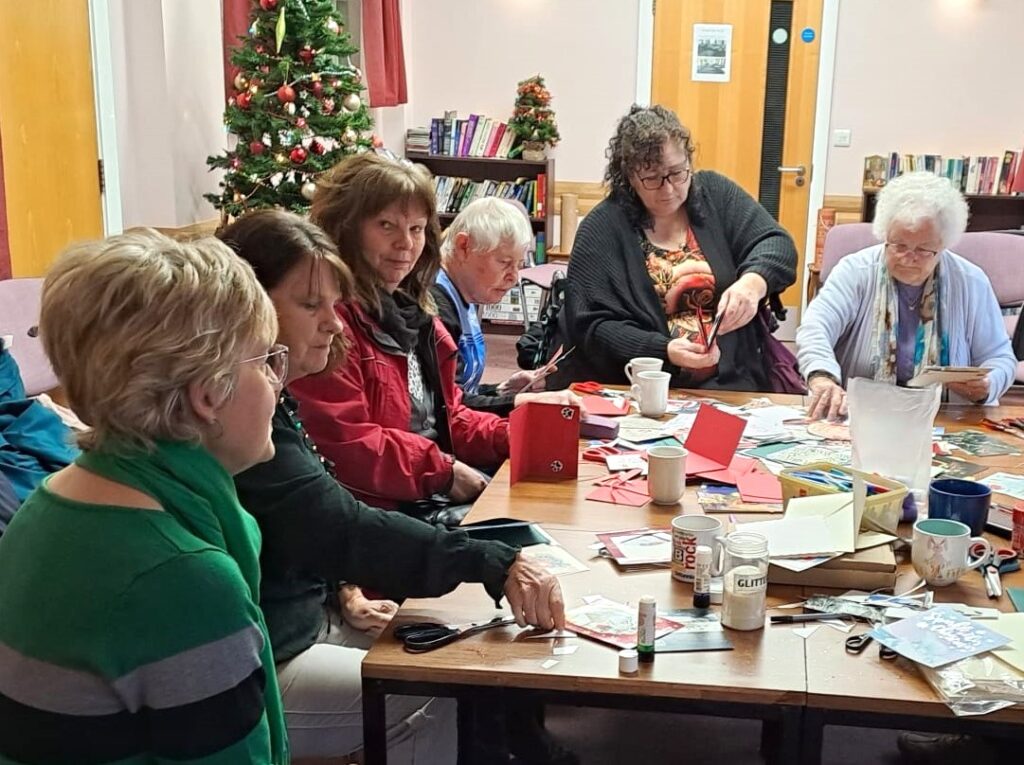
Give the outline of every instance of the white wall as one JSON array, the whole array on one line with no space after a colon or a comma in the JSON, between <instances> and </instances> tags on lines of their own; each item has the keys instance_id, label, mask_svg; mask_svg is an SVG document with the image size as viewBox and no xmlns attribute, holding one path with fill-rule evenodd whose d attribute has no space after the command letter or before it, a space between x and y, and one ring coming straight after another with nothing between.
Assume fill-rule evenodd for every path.
<instances>
[{"instance_id":1,"label":"white wall","mask_svg":"<svg viewBox=\"0 0 1024 765\"><path fill-rule=\"evenodd\" d=\"M604 151L618 117L625 113L634 100L636 81L638 0L419 0L407 4L406 12L411 34L405 37L407 70L410 78L411 125L429 126L430 119L454 108L462 117L476 112L504 120L511 115L517 81L539 73L545 77L563 141L552 153L556 161L556 179L578 181L601 181L604 169Z\"/></svg>"},{"instance_id":2,"label":"white wall","mask_svg":"<svg viewBox=\"0 0 1024 765\"><path fill-rule=\"evenodd\" d=\"M1009 0L841 0L830 127L852 129L852 145L848 148L830 147L825 192L834 195L860 195L864 156L895 151L909 154L974 155L1001 155L1005 149L1020 149L1024 142L1024 100L1021 95L1021 32L1024 28L1024 1Z\"/></svg>"},{"instance_id":3,"label":"white wall","mask_svg":"<svg viewBox=\"0 0 1024 765\"><path fill-rule=\"evenodd\" d=\"M206 157L224 150L227 140L222 120L224 101L222 80L220 3L206 0L109 0L109 14L114 76L122 204L124 226L182 226L216 217L216 210L201 197L203 193L217 191L218 175L208 172Z\"/></svg>"}]
</instances>

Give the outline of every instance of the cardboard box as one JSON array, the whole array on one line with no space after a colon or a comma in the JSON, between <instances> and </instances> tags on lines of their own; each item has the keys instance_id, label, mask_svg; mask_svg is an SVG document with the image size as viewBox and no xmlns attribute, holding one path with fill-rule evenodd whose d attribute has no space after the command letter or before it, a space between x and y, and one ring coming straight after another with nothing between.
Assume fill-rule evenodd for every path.
<instances>
[{"instance_id":1,"label":"cardboard box","mask_svg":"<svg viewBox=\"0 0 1024 765\"><path fill-rule=\"evenodd\" d=\"M845 590L854 589L871 591L879 589L891 589L895 586L897 570L896 559L891 545L882 545L835 558L821 565L802 572L795 572L769 564L768 578L769 584L780 584L832 588Z\"/></svg>"}]
</instances>

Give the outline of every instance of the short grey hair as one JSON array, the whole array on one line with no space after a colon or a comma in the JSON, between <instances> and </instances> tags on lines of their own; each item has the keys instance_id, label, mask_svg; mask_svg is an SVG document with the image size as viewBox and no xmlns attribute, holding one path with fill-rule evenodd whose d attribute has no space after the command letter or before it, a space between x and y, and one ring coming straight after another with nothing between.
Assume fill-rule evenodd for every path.
<instances>
[{"instance_id":1,"label":"short grey hair","mask_svg":"<svg viewBox=\"0 0 1024 765\"><path fill-rule=\"evenodd\" d=\"M885 241L893 224L915 229L927 221L932 221L939 231L944 249L954 244L962 235L966 229L969 212L968 205L962 194L947 178L925 171L904 174L890 181L878 194L873 225L873 233L878 240Z\"/></svg>"},{"instance_id":2,"label":"short grey hair","mask_svg":"<svg viewBox=\"0 0 1024 765\"><path fill-rule=\"evenodd\" d=\"M441 247L442 257L447 262L453 251L457 234L466 233L469 237L473 252L489 252L505 244L528 249L533 245L533 233L525 207L515 201L494 197L485 197L473 201L457 215L447 231Z\"/></svg>"}]
</instances>

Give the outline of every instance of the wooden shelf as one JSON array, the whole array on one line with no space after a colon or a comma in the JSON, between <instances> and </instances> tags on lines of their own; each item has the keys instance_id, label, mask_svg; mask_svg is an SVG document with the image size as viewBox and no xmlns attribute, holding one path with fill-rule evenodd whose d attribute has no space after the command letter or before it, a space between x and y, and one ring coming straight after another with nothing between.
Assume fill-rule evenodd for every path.
<instances>
[{"instance_id":1,"label":"wooden shelf","mask_svg":"<svg viewBox=\"0 0 1024 765\"><path fill-rule=\"evenodd\" d=\"M452 220L456 217L457 213L450 213L444 212L438 214L439 219L446 220ZM548 219L544 218L540 218L531 216L530 219L531 223L537 225L545 225Z\"/></svg>"},{"instance_id":2,"label":"wooden shelf","mask_svg":"<svg viewBox=\"0 0 1024 765\"><path fill-rule=\"evenodd\" d=\"M983 231L1016 230L1024 228L1024 196L1017 195L964 194L970 210L967 231ZM862 204L862 220L867 223L874 220L878 190L867 189L863 191Z\"/></svg>"},{"instance_id":3,"label":"wooden shelf","mask_svg":"<svg viewBox=\"0 0 1024 765\"><path fill-rule=\"evenodd\" d=\"M406 152L406 159L415 162L427 162L435 160L447 160L463 162L488 164L497 162L505 165L526 168L545 168L548 160L539 161L486 157L457 156L419 152Z\"/></svg>"}]
</instances>

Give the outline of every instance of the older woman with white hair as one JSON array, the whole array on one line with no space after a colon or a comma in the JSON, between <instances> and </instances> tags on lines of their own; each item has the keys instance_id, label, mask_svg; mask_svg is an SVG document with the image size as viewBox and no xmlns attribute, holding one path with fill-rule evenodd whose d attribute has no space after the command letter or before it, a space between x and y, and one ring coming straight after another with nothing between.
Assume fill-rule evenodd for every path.
<instances>
[{"instance_id":1,"label":"older woman with white hair","mask_svg":"<svg viewBox=\"0 0 1024 765\"><path fill-rule=\"evenodd\" d=\"M813 397L807 411L812 418L833 418L846 414L845 384L852 377L864 377L903 385L928 365L979 366L990 370L983 379L946 385L956 401L994 405L1014 381L1016 361L991 284L983 270L947 249L965 232L969 209L962 195L946 179L927 172L915 172L894 179L878 195L873 230L882 243L844 257L833 270L819 295L809 305L797 334L799 364Z\"/></svg>"},{"instance_id":2,"label":"older woman with white hair","mask_svg":"<svg viewBox=\"0 0 1024 765\"><path fill-rule=\"evenodd\" d=\"M457 382L464 392L463 402L471 408L506 416L513 407L529 401L552 403L579 403L577 396L567 392L526 392L542 383L533 371L519 371L498 385L481 384L486 360L486 345L478 317L477 306L499 302L518 282L518 273L533 242L533 234L524 208L516 202L493 197L485 197L472 202L457 216L447 231L441 249L442 267L431 290L441 321L458 345Z\"/></svg>"}]
</instances>

